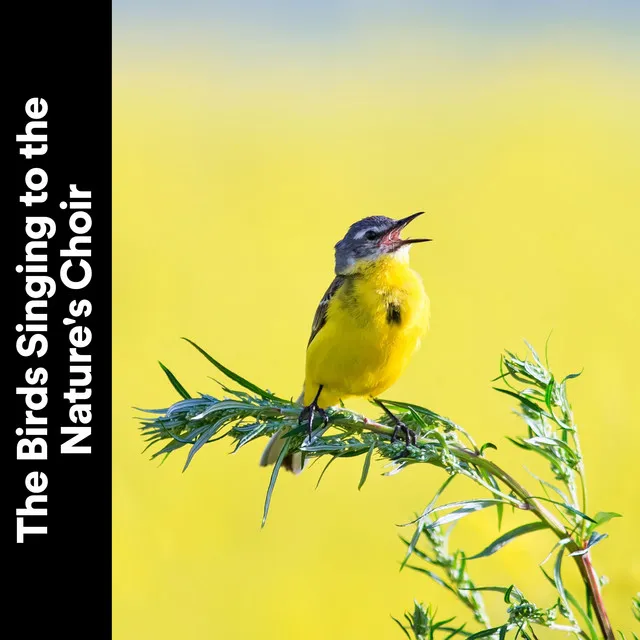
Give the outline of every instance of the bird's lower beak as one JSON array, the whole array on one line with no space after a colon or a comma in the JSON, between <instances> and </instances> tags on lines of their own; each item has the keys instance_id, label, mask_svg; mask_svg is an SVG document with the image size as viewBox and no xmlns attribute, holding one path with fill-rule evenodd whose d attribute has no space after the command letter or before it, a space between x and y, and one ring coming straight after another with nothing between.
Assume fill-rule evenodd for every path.
<instances>
[{"instance_id":1,"label":"bird's lower beak","mask_svg":"<svg viewBox=\"0 0 640 640\"><path fill-rule=\"evenodd\" d=\"M399 237L400 232L412 221L423 214L425 212L418 212L397 221L389 235L389 239L397 243L398 248L400 246L411 244L431 241L432 239L421 238L415 239L410 238L408 239L403 239Z\"/></svg>"}]
</instances>

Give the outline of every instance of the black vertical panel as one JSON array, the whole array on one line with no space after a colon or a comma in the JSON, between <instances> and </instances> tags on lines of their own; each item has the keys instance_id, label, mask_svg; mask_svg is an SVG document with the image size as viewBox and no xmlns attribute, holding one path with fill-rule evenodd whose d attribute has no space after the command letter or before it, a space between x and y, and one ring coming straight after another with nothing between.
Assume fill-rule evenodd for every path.
<instances>
[{"instance_id":1,"label":"black vertical panel","mask_svg":"<svg viewBox=\"0 0 640 640\"><path fill-rule=\"evenodd\" d=\"M10 318L3 337L4 406L11 408L10 420L4 420L3 467L9 471L2 497L3 530L9 533L9 578L6 583L9 602L5 602L5 626L24 638L44 638L60 632L66 638L111 638L111 4L69 2L65 3L22 3L3 19L5 33L3 62L9 78L3 86L2 151L6 160L2 186L4 282L9 284L9 297L3 297L5 316ZM47 301L46 314L46 354L21 356L16 347L19 336L31 337L25 317L25 305L30 299L25 289L27 272L15 269L25 263L25 223L28 216L50 217L56 224L55 236L47 240L46 255L47 274L55 281L56 291ZM61 281L61 267L67 258L60 255L75 234L69 227L71 208L61 209L60 202L69 202L70 185L91 193L91 208L82 207L91 218L90 242L78 246L92 251L85 259L91 269L91 281L84 287L73 291ZM18 442L26 435L26 395L17 390L28 386L24 374L39 367L47 370L47 406L33 414L47 419L47 459L18 460ZM28 159L18 152L23 143L15 141L30 120L24 105L31 97L47 100L47 154ZM47 508L47 516L26 516L26 526L46 526L47 534L27 533L23 543L18 543L16 509L23 508L30 493L24 482L30 472L47 474L46 501L34 506ZM63 396L73 386L86 397L75 404L91 405L90 434L77 445L91 451L64 454L61 447L71 438L63 430L74 425L69 413L72 403ZM82 373L70 374L70 330L79 325L91 331L91 344L77 348L77 353L90 358L91 381ZM47 172L47 201L28 207L18 199L28 190L24 177L34 166ZM85 299L91 303L91 314L73 319L68 307ZM78 258L73 258L69 277L78 281L83 274ZM85 329L74 337L87 341ZM83 379L82 384L69 383L73 377ZM65 325L65 317L76 321Z\"/></svg>"}]
</instances>

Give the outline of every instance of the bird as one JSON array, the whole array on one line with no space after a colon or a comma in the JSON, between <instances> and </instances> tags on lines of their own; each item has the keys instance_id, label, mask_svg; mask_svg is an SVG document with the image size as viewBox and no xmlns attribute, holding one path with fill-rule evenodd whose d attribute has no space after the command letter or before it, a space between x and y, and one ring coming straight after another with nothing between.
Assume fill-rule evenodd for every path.
<instances>
[{"instance_id":1,"label":"bird","mask_svg":"<svg viewBox=\"0 0 640 640\"><path fill-rule=\"evenodd\" d=\"M378 397L397 381L429 327L430 303L420 275L409 266L409 250L412 244L428 242L430 238L401 238L400 234L407 225L425 212L418 212L398 220L379 215L366 217L352 224L345 235L335 246L335 276L320 302L314 315L310 337L307 344L304 385L298 403L303 405L298 422L307 425L311 441L315 415L319 415L326 426L328 419L326 409L353 397L366 397L376 402L395 423L393 440L402 432L408 445L415 442L415 434L390 411ZM271 437L260 459L261 467L276 463L286 440L282 430ZM303 455L299 451L286 455L282 462L286 469L298 474L304 466Z\"/></svg>"}]
</instances>

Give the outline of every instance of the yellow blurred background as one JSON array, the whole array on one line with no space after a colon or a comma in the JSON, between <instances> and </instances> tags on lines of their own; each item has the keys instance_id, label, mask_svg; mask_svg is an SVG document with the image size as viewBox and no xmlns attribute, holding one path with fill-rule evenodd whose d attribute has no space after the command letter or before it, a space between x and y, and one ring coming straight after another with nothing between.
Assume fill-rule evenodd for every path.
<instances>
[{"instance_id":1,"label":"yellow blurred background","mask_svg":"<svg viewBox=\"0 0 640 640\"><path fill-rule=\"evenodd\" d=\"M615 628L632 630L631 597L640 586L637 425L640 293L640 93L638 47L625 38L629 24L572 23L531 28L476 26L445 18L331 21L312 30L248 20L199 19L198 9L175 20L144 5L133 17L114 4L113 186L114 226L113 637L118 639L211 638L401 638L389 615L400 617L415 599L437 605L440 615L468 616L455 599L420 573L397 570L404 551L397 526L424 508L443 479L439 470L420 465L388 479L380 462L374 462L367 484L358 492L362 458L335 463L315 490L321 464L296 477L280 475L266 528L259 526L270 471L257 465L263 440L230 457L226 440L202 449L184 474L185 449L172 454L161 467L144 453L134 407L164 407L178 399L156 362L161 359L191 392L216 392L217 373L181 336L193 339L230 368L283 396L297 396L302 380L305 347L315 307L332 277L333 247L353 221L374 213L398 218L425 209L413 232L436 240L412 250L412 264L421 273L432 302L432 329L406 374L386 396L421 403L463 424L480 441L493 440L500 449L490 455L536 490L522 464L531 465L503 437L523 432L508 399L491 389L503 348L524 352L524 337L542 350L548 335L551 367L560 375L585 368L568 389L581 431L590 491L590 512L613 510L625 516L606 525L610 536L592 552L597 569L610 579L603 593ZM469 566L476 584L516 584L539 606L554 604L537 567L554 542L539 532ZM495 515L476 514L460 523L451 543L476 553L495 537ZM485 597L495 625L506 619L501 598ZM460 478L450 497L482 496L478 489ZM566 561L567 581L575 586L574 568ZM371 411L364 402L353 402L353 408Z\"/></svg>"}]
</instances>

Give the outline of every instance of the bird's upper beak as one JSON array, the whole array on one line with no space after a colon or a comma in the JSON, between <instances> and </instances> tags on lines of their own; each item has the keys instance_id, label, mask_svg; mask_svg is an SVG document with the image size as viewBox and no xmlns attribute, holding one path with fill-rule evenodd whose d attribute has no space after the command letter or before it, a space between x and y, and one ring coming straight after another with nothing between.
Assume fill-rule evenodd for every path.
<instances>
[{"instance_id":1,"label":"bird's upper beak","mask_svg":"<svg viewBox=\"0 0 640 640\"><path fill-rule=\"evenodd\" d=\"M384 236L383 241L386 244L393 245L395 249L405 245L430 241L433 239L421 238L414 239L412 238L404 239L400 238L400 232L412 221L423 214L425 212L418 212L397 221L396 223L388 233Z\"/></svg>"}]
</instances>

